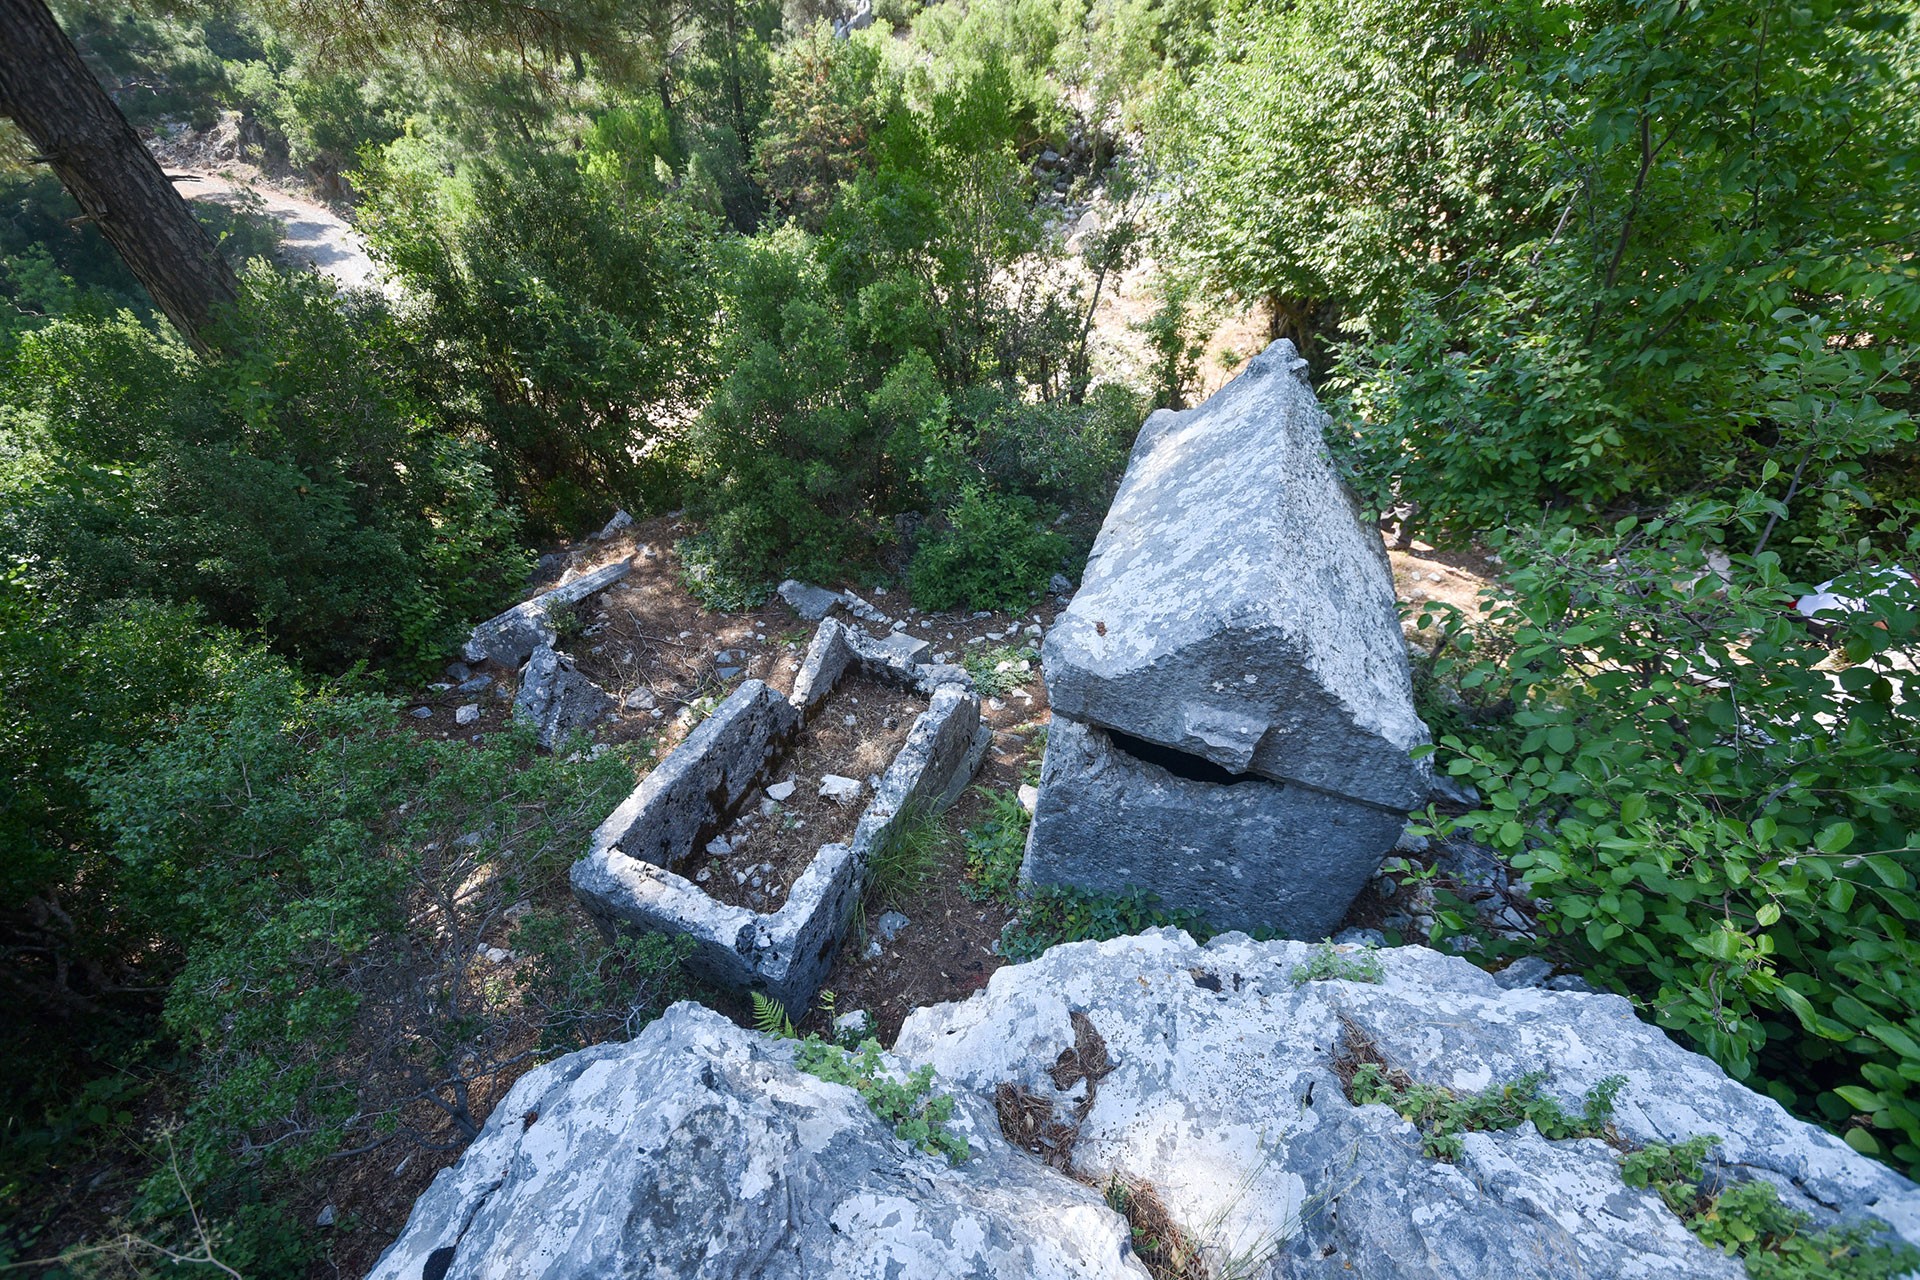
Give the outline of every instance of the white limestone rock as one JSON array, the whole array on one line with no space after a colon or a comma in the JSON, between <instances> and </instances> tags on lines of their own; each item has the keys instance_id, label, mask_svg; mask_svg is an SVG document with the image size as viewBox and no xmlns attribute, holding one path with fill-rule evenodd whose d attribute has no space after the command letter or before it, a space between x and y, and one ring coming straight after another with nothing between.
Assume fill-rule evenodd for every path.
<instances>
[{"instance_id":1,"label":"white limestone rock","mask_svg":"<svg viewBox=\"0 0 1920 1280\"><path fill-rule=\"evenodd\" d=\"M959 1166L918 1151L894 1136L854 1089L805 1075L792 1065L793 1044L757 1036L694 1004L679 1004L632 1040L578 1051L528 1073L495 1109L480 1137L420 1198L404 1231L373 1268L368 1280L601 1280L606 1277L793 1280L890 1280L901 1277L1055 1280L1145 1280L1147 1273L1129 1253L1127 1226L1090 1190L1017 1153L1000 1135L990 1109L968 1100L957 1109L950 1127L967 1138L973 1154Z\"/></svg>"},{"instance_id":2,"label":"white limestone rock","mask_svg":"<svg viewBox=\"0 0 1920 1280\"><path fill-rule=\"evenodd\" d=\"M1351 1106L1331 1066L1345 1016L1372 1038L1387 1062L1421 1081L1470 1092L1545 1069L1549 1090L1572 1108L1607 1075L1625 1075L1614 1123L1634 1143L1717 1134L1727 1176L1769 1178L1790 1203L1825 1220L1871 1214L1920 1244L1920 1188L1754 1092L1637 1018L1621 997L1502 987L1468 962L1414 946L1379 952L1383 981L1293 981L1315 947L1225 934L1203 947L1174 929L1056 948L1033 963L1000 969L972 999L910 1013L894 1050L982 1099L1007 1080L1060 1100L1046 1071L1075 1041L1072 1014L1083 1013L1103 1037L1115 1069L1102 1079L1073 1151L1081 1171L1099 1178L1115 1173L1154 1184L1175 1219L1204 1236L1216 1257L1271 1255L1270 1265L1249 1274L1325 1280L1468 1280L1512 1276L1739 1280L1742 1265L1701 1245L1652 1193L1623 1186L1613 1150L1596 1140L1548 1141L1531 1127L1468 1135L1458 1164L1426 1159L1416 1130L1385 1105Z\"/></svg>"}]
</instances>

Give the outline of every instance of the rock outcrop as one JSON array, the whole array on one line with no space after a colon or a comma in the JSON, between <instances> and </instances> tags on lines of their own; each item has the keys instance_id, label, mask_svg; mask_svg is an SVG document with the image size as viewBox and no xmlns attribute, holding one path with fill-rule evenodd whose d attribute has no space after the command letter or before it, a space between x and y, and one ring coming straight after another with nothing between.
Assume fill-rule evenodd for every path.
<instances>
[{"instance_id":1,"label":"rock outcrop","mask_svg":"<svg viewBox=\"0 0 1920 1280\"><path fill-rule=\"evenodd\" d=\"M1487 1277L1617 1277L1739 1280L1742 1264L1699 1243L1653 1193L1622 1184L1615 1151L1597 1139L1549 1141L1531 1126L1466 1135L1456 1164L1428 1159L1416 1129L1387 1106L1349 1104L1334 1064L1352 1035L1416 1081L1471 1093L1545 1070L1548 1089L1577 1114L1583 1096L1611 1074L1625 1075L1613 1124L1629 1144L1717 1135L1727 1175L1771 1180L1787 1202L1826 1220L1874 1215L1920 1243L1920 1188L1745 1087L1638 1019L1621 997L1502 986L1465 960L1414 947L1378 952L1379 982L1302 980L1317 947L1224 935L1204 947L1169 929L1122 940L1058 947L1031 964L1002 969L970 1000L911 1013L894 1046L902 1061L931 1063L944 1083L984 1098L1008 1081L1073 1113L1087 1085L1060 1092L1048 1070L1077 1045L1075 1014L1097 1029L1112 1065L1085 1111L1072 1152L1081 1174L1151 1183L1176 1220L1201 1237L1216 1261L1267 1259L1243 1274L1383 1280L1482 1280Z\"/></svg>"},{"instance_id":2,"label":"rock outcrop","mask_svg":"<svg viewBox=\"0 0 1920 1280\"><path fill-rule=\"evenodd\" d=\"M950 1127L967 1138L973 1154L957 1167L897 1139L853 1088L820 1080L792 1066L792 1044L759 1037L696 1005L682 1003L631 1041L573 1053L524 1076L495 1109L479 1139L421 1197L404 1232L370 1273L369 1280L605 1280L613 1277L706 1280L889 1280L914 1277L1047 1280L1145 1280L1147 1272L1129 1256L1127 1229L1094 1192L1025 1157L999 1137L990 1109L968 1100L958 1108Z\"/></svg>"},{"instance_id":3,"label":"rock outcrop","mask_svg":"<svg viewBox=\"0 0 1920 1280\"><path fill-rule=\"evenodd\" d=\"M1166 929L1136 937L1056 948L1033 963L1001 969L975 997L910 1014L885 1068L896 1075L927 1063L972 1154L956 1166L900 1140L855 1091L796 1070L794 1043L757 1036L696 1005L680 1004L630 1042L583 1050L532 1071L512 1088L462 1159L433 1182L371 1280L598 1280L602 1277L1133 1277L1147 1274L1130 1254L1128 1227L1092 1187L1149 1188L1217 1274L1253 1280L1505 1280L1740 1280L1743 1264L1700 1243L1652 1191L1624 1185L1618 1163L1628 1146L1717 1134L1720 1179L1763 1179L1819 1222L1868 1220L1920 1242L1920 1189L1674 1044L1614 996L1503 987L1466 961L1414 947L1376 953L1379 981L1310 979L1303 967L1328 957L1315 946L1226 935L1204 946ZM1453 1163L1424 1155L1421 1132L1386 1105L1349 1103L1338 1063L1363 1041L1367 1053L1420 1082L1475 1093L1539 1071L1568 1111L1609 1076L1622 1075L1608 1138L1549 1140L1531 1125L1463 1134ZM1018 1151L1037 1125L1051 1136L1045 1160Z\"/></svg>"},{"instance_id":4,"label":"rock outcrop","mask_svg":"<svg viewBox=\"0 0 1920 1280\"><path fill-rule=\"evenodd\" d=\"M1129 881L1170 905L1198 909L1220 924L1271 927L1297 938L1328 934L1391 845L1407 810L1425 802L1429 767L1411 753L1429 738L1416 714L1386 552L1336 472L1321 435L1327 417L1298 372L1303 363L1283 339L1198 409L1149 417L1095 546L1079 591L1045 637L1043 667L1055 721L1086 728L1061 736L1074 758L1048 751L1025 872L1031 880L1110 889L1121 871L1110 845L1122 825L1111 808L1113 776L1159 769L1183 785L1162 784L1153 805L1129 820L1132 846L1121 855ZM1238 815L1230 826L1182 816L1189 798L1203 811L1224 807ZM1311 887L1292 882L1302 865L1316 867ZM1231 786L1232 801L1204 798Z\"/></svg>"}]
</instances>

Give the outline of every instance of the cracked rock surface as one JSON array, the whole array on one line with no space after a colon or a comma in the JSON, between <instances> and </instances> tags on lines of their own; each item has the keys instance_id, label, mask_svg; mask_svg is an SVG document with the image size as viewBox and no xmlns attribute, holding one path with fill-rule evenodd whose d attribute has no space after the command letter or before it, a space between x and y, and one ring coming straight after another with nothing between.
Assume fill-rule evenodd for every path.
<instances>
[{"instance_id":1,"label":"cracked rock surface","mask_svg":"<svg viewBox=\"0 0 1920 1280\"><path fill-rule=\"evenodd\" d=\"M966 1136L974 1154L958 1167L898 1140L852 1088L818 1080L792 1066L792 1044L758 1036L697 1005L680 1003L630 1042L577 1051L531 1072L513 1087L459 1163L442 1173L417 1203L406 1230L370 1273L370 1280L537 1280L542 1277L886 1280L1023 1277L1039 1280L1147 1280L1128 1250L1126 1224L1096 1194L1018 1153L1000 1137L989 1109L963 1101L950 1126Z\"/></svg>"},{"instance_id":2,"label":"cracked rock surface","mask_svg":"<svg viewBox=\"0 0 1920 1280\"><path fill-rule=\"evenodd\" d=\"M1618 1151L1598 1139L1547 1141L1531 1126L1467 1135L1457 1164L1426 1158L1416 1128L1385 1105L1351 1106L1332 1067L1346 1017L1367 1035L1386 1062L1420 1081L1470 1093L1545 1069L1548 1089L1576 1114L1585 1093L1612 1073L1626 1076L1614 1119L1620 1137L1635 1144L1719 1134L1723 1177L1765 1177L1822 1222L1870 1213L1920 1242L1920 1188L1729 1078L1710 1060L1682 1049L1617 996L1502 987L1469 962L1414 946L1378 952L1383 981L1293 981L1316 947L1226 934L1201 947L1181 932L1164 929L1135 937L1058 947L1032 963L1000 969L977 996L909 1014L894 1048L902 1060L931 1063L948 1085L986 1098L1008 1080L1072 1112L1077 1097L1056 1088L1047 1071L1075 1042L1074 1013L1097 1027L1113 1064L1081 1122L1072 1155L1080 1172L1099 1181L1112 1174L1154 1184L1172 1215L1208 1247L1217 1268L1238 1261L1251 1276L1405 1278L1564 1277L1740 1280L1742 1264L1699 1243L1652 1192L1627 1188L1618 1176Z\"/></svg>"}]
</instances>

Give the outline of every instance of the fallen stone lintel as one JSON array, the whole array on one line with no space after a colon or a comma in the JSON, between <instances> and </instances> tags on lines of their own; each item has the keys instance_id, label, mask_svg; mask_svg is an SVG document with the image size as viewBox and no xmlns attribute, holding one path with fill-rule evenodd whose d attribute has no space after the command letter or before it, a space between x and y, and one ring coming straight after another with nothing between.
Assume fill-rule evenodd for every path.
<instances>
[{"instance_id":1,"label":"fallen stone lintel","mask_svg":"<svg viewBox=\"0 0 1920 1280\"><path fill-rule=\"evenodd\" d=\"M558 638L551 624L551 610L577 603L625 578L632 568L631 557L599 568L520 604L475 627L461 652L468 662L494 661L504 666L518 667L526 662L541 644L552 646Z\"/></svg>"}]
</instances>

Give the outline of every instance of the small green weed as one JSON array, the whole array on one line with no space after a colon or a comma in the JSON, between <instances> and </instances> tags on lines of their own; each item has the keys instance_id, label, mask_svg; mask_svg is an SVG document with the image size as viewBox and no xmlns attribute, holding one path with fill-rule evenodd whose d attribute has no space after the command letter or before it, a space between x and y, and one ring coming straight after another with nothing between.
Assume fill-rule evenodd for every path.
<instances>
[{"instance_id":1,"label":"small green weed","mask_svg":"<svg viewBox=\"0 0 1920 1280\"><path fill-rule=\"evenodd\" d=\"M988 812L980 824L967 830L964 836L967 870L966 894L977 901L994 900L1011 903L1015 897L1030 818L1013 790L995 792L981 787L978 792L987 800Z\"/></svg>"},{"instance_id":2,"label":"small green weed","mask_svg":"<svg viewBox=\"0 0 1920 1280\"><path fill-rule=\"evenodd\" d=\"M563 603L548 606L545 612L548 623L556 635L556 646L564 646L581 637L589 622L579 603Z\"/></svg>"},{"instance_id":3,"label":"small green weed","mask_svg":"<svg viewBox=\"0 0 1920 1280\"><path fill-rule=\"evenodd\" d=\"M1608 1076L1587 1093L1580 1115L1569 1114L1555 1098L1543 1092L1546 1072L1531 1072L1507 1084L1464 1096L1444 1087L1415 1083L1405 1072L1368 1061L1355 1070L1348 1093L1354 1104L1384 1103L1422 1130L1424 1155L1451 1163L1463 1153L1462 1133L1507 1130L1530 1120L1547 1139L1605 1137L1611 1123L1614 1101L1626 1081L1624 1076Z\"/></svg>"},{"instance_id":4,"label":"small green weed","mask_svg":"<svg viewBox=\"0 0 1920 1280\"><path fill-rule=\"evenodd\" d=\"M1088 940L1105 940L1159 927L1178 927L1203 940L1213 933L1202 914L1189 909L1163 909L1155 895L1138 889L1124 895L1098 895L1067 886L1036 886L1018 902L1019 918L1001 938L1002 953L1015 962L1030 959L1059 944Z\"/></svg>"},{"instance_id":5,"label":"small green weed","mask_svg":"<svg viewBox=\"0 0 1920 1280\"><path fill-rule=\"evenodd\" d=\"M1031 681L1031 671L1022 671L1019 663L1026 662L1030 664L1038 659L1038 651L1027 644L976 645L961 654L960 662L983 697L999 697Z\"/></svg>"},{"instance_id":6,"label":"small green weed","mask_svg":"<svg viewBox=\"0 0 1920 1280\"><path fill-rule=\"evenodd\" d=\"M902 812L872 849L866 871L865 905L884 907L924 885L940 867L940 855L949 837L940 815L920 805Z\"/></svg>"},{"instance_id":7,"label":"small green weed","mask_svg":"<svg viewBox=\"0 0 1920 1280\"><path fill-rule=\"evenodd\" d=\"M1367 945L1354 952L1344 952L1330 940L1325 940L1316 949L1311 959L1306 964L1294 966L1291 976L1293 983L1330 980L1380 983L1384 976L1382 965L1372 946Z\"/></svg>"},{"instance_id":8,"label":"small green weed","mask_svg":"<svg viewBox=\"0 0 1920 1280\"><path fill-rule=\"evenodd\" d=\"M1920 1264L1920 1251L1884 1237L1884 1224L1857 1222L1810 1232L1811 1216L1782 1202L1774 1185L1758 1179L1722 1186L1706 1174L1703 1161L1720 1138L1702 1134L1675 1145L1654 1143L1623 1156L1620 1171L1626 1185L1653 1189L1702 1242L1742 1260L1751 1280L1891 1280Z\"/></svg>"},{"instance_id":9,"label":"small green weed","mask_svg":"<svg viewBox=\"0 0 1920 1280\"><path fill-rule=\"evenodd\" d=\"M944 1154L952 1165L961 1163L971 1155L967 1140L947 1127L956 1104L952 1096L932 1091L933 1067L923 1064L902 1081L895 1078L881 1059L878 1041L864 1040L855 1054L809 1035L799 1046L794 1060L800 1069L825 1081L847 1085L857 1090L877 1117L892 1124L895 1136L930 1154Z\"/></svg>"}]
</instances>

